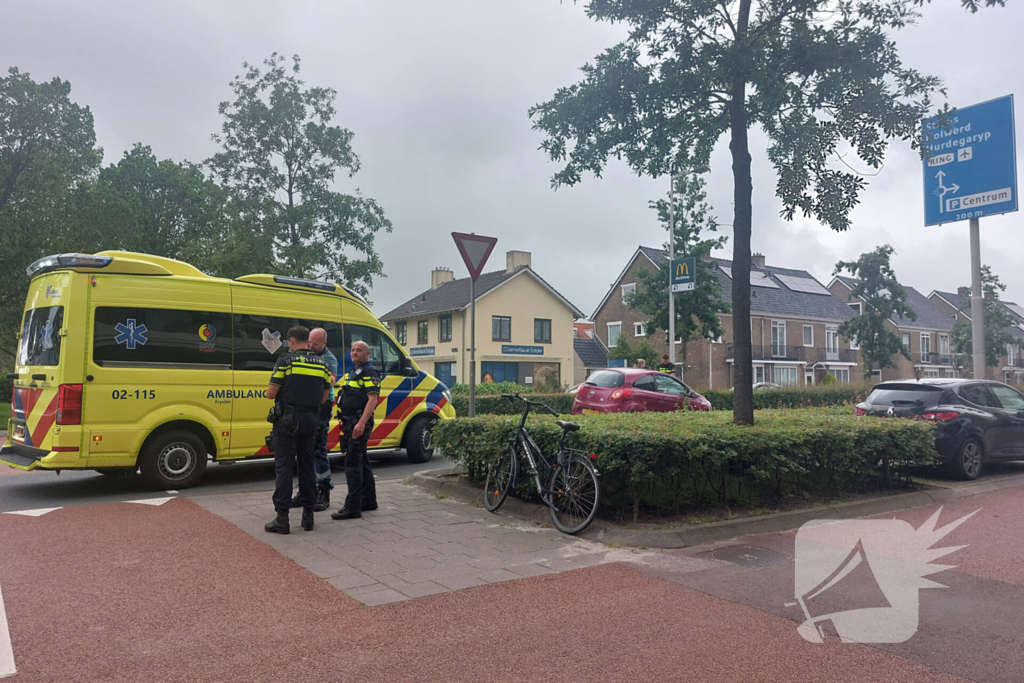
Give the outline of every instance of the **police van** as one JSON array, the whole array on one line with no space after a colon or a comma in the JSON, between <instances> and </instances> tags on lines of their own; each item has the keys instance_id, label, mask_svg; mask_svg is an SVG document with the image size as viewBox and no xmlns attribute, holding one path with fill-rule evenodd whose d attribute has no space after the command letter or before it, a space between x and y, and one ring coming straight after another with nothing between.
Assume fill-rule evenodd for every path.
<instances>
[{"instance_id":1,"label":"police van","mask_svg":"<svg viewBox=\"0 0 1024 683\"><path fill-rule=\"evenodd\" d=\"M431 429L436 420L455 417L448 388L419 368L376 319L361 296L338 284L265 274L249 275L232 280L210 277L187 263L140 253L109 251L93 255L67 254L42 258L28 268L31 279L18 345L8 440L0 450L0 462L22 470L92 469L105 473L139 470L148 484L164 490L191 487L202 477L209 460L228 461L271 457L264 440L271 427L266 418L271 403L265 392L276 359L287 350L286 330L291 326L322 327L328 332L328 348L338 357L341 376L352 368L349 350L353 341L365 341L384 380L368 446L373 449L405 448L410 461L421 464L432 457ZM329 434L329 449L339 450L339 426L333 420Z\"/></svg>"}]
</instances>

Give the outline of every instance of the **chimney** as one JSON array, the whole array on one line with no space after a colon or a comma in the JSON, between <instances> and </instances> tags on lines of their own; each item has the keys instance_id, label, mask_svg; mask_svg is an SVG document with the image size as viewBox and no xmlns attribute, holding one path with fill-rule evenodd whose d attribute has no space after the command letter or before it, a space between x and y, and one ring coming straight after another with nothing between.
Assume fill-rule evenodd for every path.
<instances>
[{"instance_id":1,"label":"chimney","mask_svg":"<svg viewBox=\"0 0 1024 683\"><path fill-rule=\"evenodd\" d=\"M754 253L752 256L752 265L761 269L765 269L765 255L758 253Z\"/></svg>"},{"instance_id":2,"label":"chimney","mask_svg":"<svg viewBox=\"0 0 1024 683\"><path fill-rule=\"evenodd\" d=\"M508 273L513 273L518 267L531 267L531 253L523 251L508 251L506 254L506 260L507 262L506 269Z\"/></svg>"},{"instance_id":3,"label":"chimney","mask_svg":"<svg viewBox=\"0 0 1024 683\"><path fill-rule=\"evenodd\" d=\"M454 273L449 269L441 267L433 269L431 277L431 290L434 290L443 284L454 280Z\"/></svg>"}]
</instances>

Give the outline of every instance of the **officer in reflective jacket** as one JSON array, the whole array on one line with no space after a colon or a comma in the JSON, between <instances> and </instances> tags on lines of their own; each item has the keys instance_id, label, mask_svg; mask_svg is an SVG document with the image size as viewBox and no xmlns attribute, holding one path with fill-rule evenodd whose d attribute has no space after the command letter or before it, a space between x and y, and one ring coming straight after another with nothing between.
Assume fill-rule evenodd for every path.
<instances>
[{"instance_id":1,"label":"officer in reflective jacket","mask_svg":"<svg viewBox=\"0 0 1024 683\"><path fill-rule=\"evenodd\" d=\"M272 500L278 517L264 526L267 532L286 534L290 533L288 514L292 495L292 476L298 467L299 496L303 509L301 523L304 530L312 530L314 526L313 509L316 502L316 489L313 459L318 431L318 418L321 405L328 399L331 386L330 373L324 361L309 350L309 330L301 325L288 329L289 352L281 355L275 365L266 395L276 401L268 419L273 423L272 440L276 471L276 487Z\"/></svg>"},{"instance_id":2,"label":"officer in reflective jacket","mask_svg":"<svg viewBox=\"0 0 1024 683\"><path fill-rule=\"evenodd\" d=\"M369 362L370 352L366 342L356 340L351 347L350 353L354 368L339 381L340 393L338 404L340 409L341 431L347 442L345 461L345 469L348 491L343 507L331 515L332 519L339 520L361 517L362 511L377 509L375 484L367 453L368 440L373 428L373 415L379 398L381 377L377 369Z\"/></svg>"},{"instance_id":3,"label":"officer in reflective jacket","mask_svg":"<svg viewBox=\"0 0 1024 683\"><path fill-rule=\"evenodd\" d=\"M664 354L662 357L662 362L657 368L658 371L669 374L674 374L675 370L675 365L671 362L670 362L668 354Z\"/></svg>"}]
</instances>

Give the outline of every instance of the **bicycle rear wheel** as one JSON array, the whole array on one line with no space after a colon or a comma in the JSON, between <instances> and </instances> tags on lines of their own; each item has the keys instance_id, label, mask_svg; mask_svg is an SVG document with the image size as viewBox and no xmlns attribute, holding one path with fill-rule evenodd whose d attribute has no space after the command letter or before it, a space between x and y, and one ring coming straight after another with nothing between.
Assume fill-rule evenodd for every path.
<instances>
[{"instance_id":1,"label":"bicycle rear wheel","mask_svg":"<svg viewBox=\"0 0 1024 683\"><path fill-rule=\"evenodd\" d=\"M600 503L601 493L598 473L589 460L583 455L573 454L565 465L554 470L551 481L549 506L555 526L562 532L568 534L576 534L586 529L596 516Z\"/></svg>"},{"instance_id":2,"label":"bicycle rear wheel","mask_svg":"<svg viewBox=\"0 0 1024 683\"><path fill-rule=\"evenodd\" d=\"M490 512L495 512L504 502L514 484L518 469L518 463L512 446L506 446L495 457L489 465L484 491L484 508Z\"/></svg>"}]
</instances>

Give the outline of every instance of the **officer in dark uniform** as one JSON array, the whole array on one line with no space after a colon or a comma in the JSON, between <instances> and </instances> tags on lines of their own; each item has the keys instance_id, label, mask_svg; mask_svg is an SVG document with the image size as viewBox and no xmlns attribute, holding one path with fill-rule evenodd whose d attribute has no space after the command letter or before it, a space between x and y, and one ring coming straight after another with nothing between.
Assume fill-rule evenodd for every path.
<instances>
[{"instance_id":1,"label":"officer in dark uniform","mask_svg":"<svg viewBox=\"0 0 1024 683\"><path fill-rule=\"evenodd\" d=\"M357 341L351 345L350 353L354 368L338 382L342 392L338 400L340 409L341 431L347 442L345 465L348 493L342 508L331 515L332 519L339 520L361 517L362 511L377 509L375 484L367 453L368 440L373 428L373 414L379 398L381 379L379 372L369 361L369 348L365 342Z\"/></svg>"},{"instance_id":2,"label":"officer in dark uniform","mask_svg":"<svg viewBox=\"0 0 1024 683\"><path fill-rule=\"evenodd\" d=\"M675 366L669 359L668 353L662 356L662 361L657 368L658 371L663 372L669 374L674 374Z\"/></svg>"},{"instance_id":3,"label":"officer in dark uniform","mask_svg":"<svg viewBox=\"0 0 1024 683\"><path fill-rule=\"evenodd\" d=\"M313 509L317 499L313 459L317 436L320 407L328 398L331 386L330 373L324 361L309 349L309 330L301 325L288 329L289 352L281 355L275 365L266 396L276 401L268 419L273 422L272 439L276 471L276 487L272 500L278 517L264 526L267 532L286 534L290 533L288 516L292 493L292 478L297 466L298 472L299 494L303 509L301 524L303 529L308 531L314 528Z\"/></svg>"}]
</instances>

